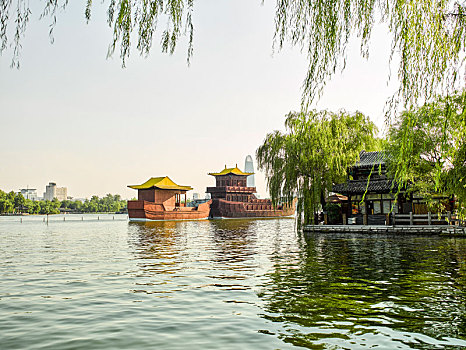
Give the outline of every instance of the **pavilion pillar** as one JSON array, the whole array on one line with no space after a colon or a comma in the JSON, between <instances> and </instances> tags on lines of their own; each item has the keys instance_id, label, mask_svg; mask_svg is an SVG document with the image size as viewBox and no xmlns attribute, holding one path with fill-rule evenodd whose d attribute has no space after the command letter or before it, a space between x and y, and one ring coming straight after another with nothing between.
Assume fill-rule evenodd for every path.
<instances>
[{"instance_id":1,"label":"pavilion pillar","mask_svg":"<svg viewBox=\"0 0 466 350\"><path fill-rule=\"evenodd\" d=\"M368 209L367 202L364 202L364 208L363 221L363 225L368 225Z\"/></svg>"},{"instance_id":2,"label":"pavilion pillar","mask_svg":"<svg viewBox=\"0 0 466 350\"><path fill-rule=\"evenodd\" d=\"M347 218L351 217L352 213L352 204L351 195L348 195L348 199L347 214ZM343 223L346 224L347 224L347 220L346 222Z\"/></svg>"}]
</instances>

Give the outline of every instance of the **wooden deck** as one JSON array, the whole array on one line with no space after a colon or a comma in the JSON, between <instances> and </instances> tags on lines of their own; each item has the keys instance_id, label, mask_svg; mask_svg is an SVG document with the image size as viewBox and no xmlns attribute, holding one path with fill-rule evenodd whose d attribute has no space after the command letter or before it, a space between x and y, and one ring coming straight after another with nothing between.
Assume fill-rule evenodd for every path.
<instances>
[{"instance_id":1,"label":"wooden deck","mask_svg":"<svg viewBox=\"0 0 466 350\"><path fill-rule=\"evenodd\" d=\"M459 236L466 237L466 227L449 225L435 225L427 226L416 225L410 226L406 225L388 226L353 225L305 225L302 230L306 233L353 233L376 234L387 234L408 235L412 234L419 235L436 235Z\"/></svg>"}]
</instances>

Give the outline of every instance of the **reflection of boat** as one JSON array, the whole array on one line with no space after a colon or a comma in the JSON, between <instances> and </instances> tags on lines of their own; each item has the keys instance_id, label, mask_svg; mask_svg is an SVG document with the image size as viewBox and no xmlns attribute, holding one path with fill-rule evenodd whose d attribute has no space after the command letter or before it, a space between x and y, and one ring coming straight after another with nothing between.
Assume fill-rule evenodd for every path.
<instances>
[{"instance_id":1,"label":"reflection of boat","mask_svg":"<svg viewBox=\"0 0 466 350\"><path fill-rule=\"evenodd\" d=\"M210 201L200 204L196 207L186 207L186 192L193 189L189 186L180 186L173 182L168 176L152 178L140 185L127 186L138 190L138 200L128 201L128 213L130 221L165 220L187 220L204 219L208 217L210 210ZM184 202L181 200L184 193Z\"/></svg>"},{"instance_id":2,"label":"reflection of boat","mask_svg":"<svg viewBox=\"0 0 466 350\"><path fill-rule=\"evenodd\" d=\"M296 199L289 203L284 203L274 206L271 200L267 199L257 199L255 195L256 187L247 187L247 177L253 173L242 172L237 166L234 168L226 168L222 171L218 173L208 173L216 178L216 187L208 187L207 192L211 194L212 201L210 217L215 218L271 218L293 216L295 212Z\"/></svg>"}]
</instances>

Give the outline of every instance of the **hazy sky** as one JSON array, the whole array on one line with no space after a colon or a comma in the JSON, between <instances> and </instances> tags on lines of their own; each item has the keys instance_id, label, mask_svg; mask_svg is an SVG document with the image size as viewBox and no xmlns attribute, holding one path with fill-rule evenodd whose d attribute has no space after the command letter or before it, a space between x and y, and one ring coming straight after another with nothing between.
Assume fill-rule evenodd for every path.
<instances>
[{"instance_id":1,"label":"hazy sky","mask_svg":"<svg viewBox=\"0 0 466 350\"><path fill-rule=\"evenodd\" d=\"M274 1L266 0L262 7L259 0L205 0L194 2L194 56L189 68L186 63L186 39L182 39L173 57L161 53L157 40L149 57L141 59L135 50L124 70L118 55L106 60L106 53L112 34L105 21L106 6L96 2L91 23L86 25L84 18L84 1L71 1L66 11L59 16L54 35L54 44L49 44L48 21L38 21L39 13L34 10L23 45L20 70L9 68L12 52L5 52L0 58L0 189L17 191L27 186L37 188L40 196L45 190L45 185L51 181L68 188L68 194L74 197L88 197L94 194L118 193L127 199L137 194L126 185L142 183L150 177L168 175L177 183L194 187L194 192L205 193L205 187L214 185L214 179L206 173L222 170L225 165L244 167L245 156L254 154L268 132L283 128L285 114L300 107L301 87L306 71L307 59L298 49L286 49L277 53L272 52L274 25ZM373 34L369 61L360 58L358 44L351 46L344 75L339 74L328 83L320 100L314 107L319 109L363 111L382 129L384 103L393 91L393 84L387 87L390 39L382 28L376 28ZM257 172L256 183L259 194L266 197L265 178Z\"/></svg>"}]
</instances>

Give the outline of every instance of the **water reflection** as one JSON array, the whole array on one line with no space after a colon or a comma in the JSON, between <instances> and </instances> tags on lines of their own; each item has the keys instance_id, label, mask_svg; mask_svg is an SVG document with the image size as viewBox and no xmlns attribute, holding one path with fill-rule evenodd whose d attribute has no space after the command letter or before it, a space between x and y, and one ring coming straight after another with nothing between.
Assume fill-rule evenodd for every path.
<instances>
[{"instance_id":1,"label":"water reflection","mask_svg":"<svg viewBox=\"0 0 466 350\"><path fill-rule=\"evenodd\" d=\"M466 349L465 311L466 271L466 239L348 235L314 235L306 238L294 229L294 220L276 220L244 220L132 223L113 221L69 221L46 225L41 222L32 224L10 223L0 226L0 272L3 292L0 296L0 329L3 330L1 348L10 349L181 349L290 349L298 346L314 349Z\"/></svg>"},{"instance_id":2,"label":"water reflection","mask_svg":"<svg viewBox=\"0 0 466 350\"><path fill-rule=\"evenodd\" d=\"M234 269L238 268L240 269L245 266L244 262L250 260L255 251L257 237L254 228L254 221L248 220L214 220L212 223L212 238L214 247L212 260L217 263L216 266L223 268Z\"/></svg>"},{"instance_id":3,"label":"water reflection","mask_svg":"<svg viewBox=\"0 0 466 350\"><path fill-rule=\"evenodd\" d=\"M158 222L129 223L129 242L133 249L139 271L135 273L136 281L136 288L132 291L136 293L158 294L165 296L179 289L180 285L173 280L177 277L181 277L180 273L183 269L184 255L186 251L186 236L179 233L183 231L183 223L175 221L156 221Z\"/></svg>"},{"instance_id":4,"label":"water reflection","mask_svg":"<svg viewBox=\"0 0 466 350\"><path fill-rule=\"evenodd\" d=\"M257 237L254 228L254 222L250 220L235 220L215 220L211 221L211 231L210 254L209 258L211 266L206 276L210 279L209 285L213 286L218 289L243 291L251 289L251 283L250 278L254 276L254 272L257 267L254 260L254 256L256 252ZM226 300L226 302L244 302L237 298Z\"/></svg>"},{"instance_id":5,"label":"water reflection","mask_svg":"<svg viewBox=\"0 0 466 350\"><path fill-rule=\"evenodd\" d=\"M429 349L435 346L456 349L466 345L466 341L465 273L466 241L438 238L413 237L313 235L308 237L305 248L301 254L297 254L295 260L287 263L282 260L276 261L268 283L264 285L259 295L265 302L264 318L287 325L279 335L283 340L292 344L312 348L325 348L331 346L355 349L384 343L391 344L388 348L410 345L417 349Z\"/></svg>"},{"instance_id":6,"label":"water reflection","mask_svg":"<svg viewBox=\"0 0 466 350\"><path fill-rule=\"evenodd\" d=\"M173 263L174 258L182 251L185 244L186 243L182 236L178 235L177 227L178 223L174 221L168 221L164 222L130 223L130 236L131 242L135 249L135 253L142 259L155 259L157 263L160 261Z\"/></svg>"}]
</instances>

